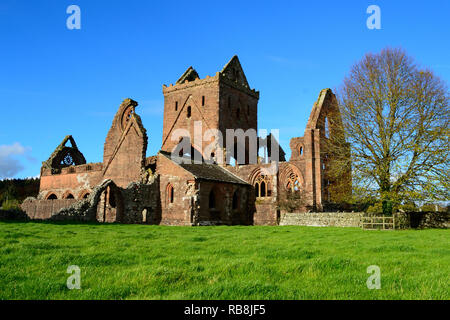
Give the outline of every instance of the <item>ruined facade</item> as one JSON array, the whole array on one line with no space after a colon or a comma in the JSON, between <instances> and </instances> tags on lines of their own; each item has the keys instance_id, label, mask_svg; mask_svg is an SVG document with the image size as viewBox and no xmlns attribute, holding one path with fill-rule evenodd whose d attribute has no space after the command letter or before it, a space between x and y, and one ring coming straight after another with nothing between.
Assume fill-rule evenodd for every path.
<instances>
[{"instance_id":1,"label":"ruined facade","mask_svg":"<svg viewBox=\"0 0 450 320\"><path fill-rule=\"evenodd\" d=\"M245 133L257 130L257 111L259 92L250 88L238 58L234 56L220 72L202 79L191 66L174 85L163 85L164 103L163 135L161 149L157 155L147 157L147 133L136 110L137 102L126 98L118 109L104 143L103 163L86 163L85 157L79 150L72 136L67 136L42 166L39 196L25 200L21 207L31 219L69 219L89 221L181 225L232 224L262 224L273 225L278 224L282 208L279 201L295 196L300 211L322 211L325 205L333 201L333 180L328 173L332 157L324 148L337 126L341 126L339 109L334 95L330 89L322 90L312 110L303 137L291 138L291 158L286 162L285 154L273 136L253 138ZM244 131L244 139L225 134L228 129ZM351 192L349 173L338 182L345 185L345 192ZM208 132L223 132L222 139L215 139ZM261 148L267 152L261 155L257 153Z\"/></svg>"}]
</instances>

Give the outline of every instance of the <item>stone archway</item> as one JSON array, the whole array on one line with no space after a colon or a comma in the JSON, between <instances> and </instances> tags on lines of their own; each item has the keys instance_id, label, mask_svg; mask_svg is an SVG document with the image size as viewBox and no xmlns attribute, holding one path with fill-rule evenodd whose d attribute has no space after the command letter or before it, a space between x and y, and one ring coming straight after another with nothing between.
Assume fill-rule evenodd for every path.
<instances>
[{"instance_id":1,"label":"stone archway","mask_svg":"<svg viewBox=\"0 0 450 320\"><path fill-rule=\"evenodd\" d=\"M291 191L291 192L304 190L305 186L304 179L302 174L300 170L295 166L291 164L287 164L280 168L279 178L279 182L283 189L287 191Z\"/></svg>"},{"instance_id":2,"label":"stone archway","mask_svg":"<svg viewBox=\"0 0 450 320\"><path fill-rule=\"evenodd\" d=\"M110 184L102 190L97 205L97 221L110 223L123 221L123 210L124 210L122 193L118 187L114 184Z\"/></svg>"}]
</instances>

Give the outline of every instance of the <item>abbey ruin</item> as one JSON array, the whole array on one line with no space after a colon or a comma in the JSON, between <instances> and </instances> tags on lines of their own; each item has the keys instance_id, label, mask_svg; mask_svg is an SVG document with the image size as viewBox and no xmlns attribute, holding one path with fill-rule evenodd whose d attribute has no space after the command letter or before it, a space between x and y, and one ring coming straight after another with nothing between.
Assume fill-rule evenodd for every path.
<instances>
[{"instance_id":1,"label":"abbey ruin","mask_svg":"<svg viewBox=\"0 0 450 320\"><path fill-rule=\"evenodd\" d=\"M301 195L302 201L298 211L322 211L325 205L333 201L333 183L344 183L346 192L351 192L351 176L347 175L345 181L334 181L328 173L331 157L322 147L337 125L341 125L339 109L335 96L330 89L323 89L313 107L303 137L293 137L290 142L291 154L289 161L285 160L285 154L272 135L257 139L255 147L250 139L232 141L235 148L227 148L230 142L226 136L211 149L208 143L199 144L192 138L197 134L195 124L200 123L203 131L212 129L221 132L231 129L245 131L258 130L257 115L259 92L250 88L238 58L234 56L220 72L202 79L191 66L174 85L163 86L164 102L163 136L160 150L156 155L147 156L147 133L136 110L138 103L131 99L125 99L115 115L104 144L103 163L88 163L71 135L66 136L62 142L42 165L40 176L40 189L37 198L27 198L21 206L31 219L67 220L178 225L239 224L277 225L280 217L280 199L289 195ZM262 145L266 151L265 155L256 154L255 161L251 161L252 155L260 150ZM189 138L175 135L181 131L189 134ZM238 148L244 152L242 157L236 157Z\"/></svg>"}]
</instances>

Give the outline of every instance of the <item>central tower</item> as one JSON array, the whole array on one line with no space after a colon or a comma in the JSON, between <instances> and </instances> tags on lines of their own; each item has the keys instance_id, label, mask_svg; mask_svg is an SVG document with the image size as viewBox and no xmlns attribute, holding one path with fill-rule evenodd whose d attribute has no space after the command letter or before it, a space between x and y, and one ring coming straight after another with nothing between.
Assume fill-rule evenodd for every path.
<instances>
[{"instance_id":1,"label":"central tower","mask_svg":"<svg viewBox=\"0 0 450 320\"><path fill-rule=\"evenodd\" d=\"M196 152L201 153L204 159L208 159L214 156L207 147L210 143L202 138L207 130L214 129L222 132L223 142L219 147L226 151L226 129L243 130L253 129L257 132L257 106L259 98L259 92L250 88L238 57L234 56L221 71L216 73L215 76L201 79L195 69L189 67L174 85L163 85L164 107L163 136L161 150L169 152L173 151L180 141L181 128L189 135L192 148L191 156ZM197 121L197 129L193 129ZM202 123L199 129L198 123Z\"/></svg>"}]
</instances>

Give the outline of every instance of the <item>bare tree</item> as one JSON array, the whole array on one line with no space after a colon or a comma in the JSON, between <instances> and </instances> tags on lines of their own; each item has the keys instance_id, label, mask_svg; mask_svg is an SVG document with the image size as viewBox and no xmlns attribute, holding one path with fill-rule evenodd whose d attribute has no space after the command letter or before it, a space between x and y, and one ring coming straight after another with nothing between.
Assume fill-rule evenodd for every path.
<instances>
[{"instance_id":1,"label":"bare tree","mask_svg":"<svg viewBox=\"0 0 450 320\"><path fill-rule=\"evenodd\" d=\"M376 54L368 54L360 61L353 66L338 92L338 100L342 115L343 131L334 133L330 140L336 154L340 155L339 148L345 150L346 141L351 144L351 164L343 157L340 162L338 156L334 163L334 173L344 172L351 166L352 172L354 195L380 198L384 213L392 213L392 207L406 200L449 200L449 105L450 97L447 85L430 70L419 68L403 50L387 48Z\"/></svg>"}]
</instances>

